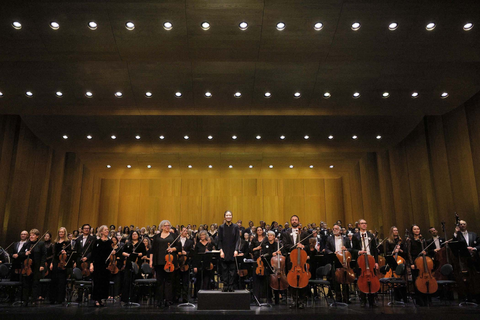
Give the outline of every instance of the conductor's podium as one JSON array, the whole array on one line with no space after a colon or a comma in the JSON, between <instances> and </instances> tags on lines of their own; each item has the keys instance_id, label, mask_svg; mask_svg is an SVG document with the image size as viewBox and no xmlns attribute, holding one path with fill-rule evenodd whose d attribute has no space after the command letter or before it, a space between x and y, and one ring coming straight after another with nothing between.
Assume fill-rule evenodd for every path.
<instances>
[{"instance_id":1,"label":"conductor's podium","mask_svg":"<svg viewBox=\"0 0 480 320\"><path fill-rule=\"evenodd\" d=\"M199 290L198 295L198 303L197 310L250 310L250 292L246 290L237 290L234 292L225 292L210 290Z\"/></svg>"}]
</instances>

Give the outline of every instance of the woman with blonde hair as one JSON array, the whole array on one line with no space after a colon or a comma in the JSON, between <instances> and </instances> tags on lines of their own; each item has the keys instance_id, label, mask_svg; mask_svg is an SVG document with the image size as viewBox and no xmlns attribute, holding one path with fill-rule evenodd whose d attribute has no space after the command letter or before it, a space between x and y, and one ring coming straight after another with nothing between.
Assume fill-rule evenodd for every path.
<instances>
[{"instance_id":1,"label":"woman with blonde hair","mask_svg":"<svg viewBox=\"0 0 480 320\"><path fill-rule=\"evenodd\" d=\"M106 307L102 300L108 298L109 292L109 285L110 273L107 268L108 264L108 259L111 253L114 254L115 250L112 251L112 242L109 238L109 228L105 225L101 225L97 231L97 237L100 237L93 243L92 256L92 262L90 266L90 271L93 272L93 280L94 284L92 297L95 302L95 307Z\"/></svg>"},{"instance_id":2,"label":"woman with blonde hair","mask_svg":"<svg viewBox=\"0 0 480 320\"><path fill-rule=\"evenodd\" d=\"M71 242L68 238L68 233L66 227L62 227L58 230L53 249L53 258L50 264L49 268L52 272L52 281L50 287L50 304L60 304L65 301L66 293L67 271L67 264L60 263L62 259L61 255L66 254L65 263L69 260L71 253L72 253Z\"/></svg>"}]
</instances>

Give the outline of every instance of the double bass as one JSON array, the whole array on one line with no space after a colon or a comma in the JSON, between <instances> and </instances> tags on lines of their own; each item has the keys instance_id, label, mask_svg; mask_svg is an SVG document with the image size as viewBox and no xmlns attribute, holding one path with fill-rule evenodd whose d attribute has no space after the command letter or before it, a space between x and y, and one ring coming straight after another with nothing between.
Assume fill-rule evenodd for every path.
<instances>
[{"instance_id":1,"label":"double bass","mask_svg":"<svg viewBox=\"0 0 480 320\"><path fill-rule=\"evenodd\" d=\"M287 278L285 274L285 257L281 253L279 245L279 241L280 240L276 239L277 243L277 254L271 258L270 263L273 269L271 274L269 283L271 288L274 290L287 290L289 285Z\"/></svg>"},{"instance_id":2,"label":"double bass","mask_svg":"<svg viewBox=\"0 0 480 320\"><path fill-rule=\"evenodd\" d=\"M447 264L451 265L449 254L450 256L449 247L449 241L446 241L441 249L436 252L435 251L434 260L434 264L436 267L434 274L435 279L440 280L448 280L448 277L443 275L440 270L443 266L443 265ZM444 231L445 237L445 241L447 236L445 226L445 222L443 221L441 222L442 228L443 233Z\"/></svg>"},{"instance_id":3,"label":"double bass","mask_svg":"<svg viewBox=\"0 0 480 320\"><path fill-rule=\"evenodd\" d=\"M377 293L380 289L380 282L378 278L375 273L375 259L372 255L368 255L366 252L358 256L357 263L361 270L361 274L358 278L357 283L359 290L367 294ZM364 247L366 248L365 241L364 237L362 237L362 242Z\"/></svg>"},{"instance_id":4,"label":"double bass","mask_svg":"<svg viewBox=\"0 0 480 320\"><path fill-rule=\"evenodd\" d=\"M435 278L432 274L433 266L433 260L425 254L421 254L425 251L424 244L424 239L421 239L422 248L422 252L419 257L415 258L415 267L419 270L419 274L415 282L418 291L425 294L430 294L435 293L438 289L438 285Z\"/></svg>"},{"instance_id":5,"label":"double bass","mask_svg":"<svg viewBox=\"0 0 480 320\"><path fill-rule=\"evenodd\" d=\"M288 273L287 278L288 283L291 287L296 288L302 288L306 287L311 276L309 269L309 265L307 262L307 258L308 256L306 251L298 248L298 244L312 236L312 234L307 237L297 243L296 248L290 252L290 259L292 266Z\"/></svg>"}]
</instances>

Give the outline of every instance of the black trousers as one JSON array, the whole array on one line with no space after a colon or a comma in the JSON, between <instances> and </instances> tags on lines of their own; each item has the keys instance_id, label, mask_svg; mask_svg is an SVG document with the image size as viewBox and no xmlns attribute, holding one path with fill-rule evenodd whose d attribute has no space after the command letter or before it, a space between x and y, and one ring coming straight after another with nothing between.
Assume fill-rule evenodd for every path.
<instances>
[{"instance_id":1,"label":"black trousers","mask_svg":"<svg viewBox=\"0 0 480 320\"><path fill-rule=\"evenodd\" d=\"M228 261L222 260L221 263L221 271L222 269L221 275L221 279L224 286L224 287L233 288L236 268L235 261Z\"/></svg>"},{"instance_id":2,"label":"black trousers","mask_svg":"<svg viewBox=\"0 0 480 320\"><path fill-rule=\"evenodd\" d=\"M173 273L164 271L164 265L156 265L155 268L157 282L156 299L159 304L163 303L164 300L169 303L173 303Z\"/></svg>"},{"instance_id":3,"label":"black trousers","mask_svg":"<svg viewBox=\"0 0 480 320\"><path fill-rule=\"evenodd\" d=\"M32 296L32 300L35 302L38 298L40 293L40 280L43 274L39 271L34 271L30 276L26 276L22 275L22 280L23 290L22 299L25 303L29 301L29 297Z\"/></svg>"},{"instance_id":4,"label":"black trousers","mask_svg":"<svg viewBox=\"0 0 480 320\"><path fill-rule=\"evenodd\" d=\"M107 299L109 295L110 270L106 269L105 264L101 264L97 265L94 265L93 280L93 287L92 300L99 301L103 299Z\"/></svg>"}]
</instances>

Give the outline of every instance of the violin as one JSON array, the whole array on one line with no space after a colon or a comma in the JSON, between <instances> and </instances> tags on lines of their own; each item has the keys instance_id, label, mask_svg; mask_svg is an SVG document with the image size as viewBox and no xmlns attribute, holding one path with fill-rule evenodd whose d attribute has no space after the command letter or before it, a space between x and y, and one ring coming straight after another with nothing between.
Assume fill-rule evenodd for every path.
<instances>
[{"instance_id":1,"label":"violin","mask_svg":"<svg viewBox=\"0 0 480 320\"><path fill-rule=\"evenodd\" d=\"M377 293L380 289L380 282L373 269L375 268L375 258L371 255L369 255L365 252L358 257L357 262L358 265L361 269L361 274L358 278L357 283L359 290L366 294ZM362 237L363 246L366 248L365 241L364 237Z\"/></svg>"},{"instance_id":2,"label":"violin","mask_svg":"<svg viewBox=\"0 0 480 320\"><path fill-rule=\"evenodd\" d=\"M397 265L404 264L405 264L405 261L403 257L399 256L399 252L397 251L394 255ZM388 278L393 278L391 277L397 278L401 278L401 276L397 275L393 269L391 267L390 270L386 273L385 277ZM401 246L402 240L400 239L398 239L398 241L394 251L400 249L400 244Z\"/></svg>"},{"instance_id":3,"label":"violin","mask_svg":"<svg viewBox=\"0 0 480 320\"><path fill-rule=\"evenodd\" d=\"M26 276L30 276L33 272L31 266L32 268L33 261L30 257L30 255L28 255L26 259L24 261L23 267L21 273ZM35 247L40 241L49 231L47 230L37 241L34 245L31 245L30 249L28 250L31 254L32 252Z\"/></svg>"},{"instance_id":4,"label":"violin","mask_svg":"<svg viewBox=\"0 0 480 320\"><path fill-rule=\"evenodd\" d=\"M173 263L173 256L171 253L167 252L167 253L165 256L165 261L166 263L164 267L164 270L169 273L174 271L175 269L175 267ZM170 248L170 243L168 243L168 248Z\"/></svg>"},{"instance_id":5,"label":"violin","mask_svg":"<svg viewBox=\"0 0 480 320\"><path fill-rule=\"evenodd\" d=\"M185 272L189 270L189 265L185 262L187 262L187 256L180 253L179 252L178 262L180 271L183 272Z\"/></svg>"},{"instance_id":6,"label":"violin","mask_svg":"<svg viewBox=\"0 0 480 320\"><path fill-rule=\"evenodd\" d=\"M257 266L255 271L256 275L260 276L264 276L265 274L265 267L262 258L262 256L258 256L260 257L255 261L257 262Z\"/></svg>"},{"instance_id":7,"label":"violin","mask_svg":"<svg viewBox=\"0 0 480 320\"><path fill-rule=\"evenodd\" d=\"M434 267L432 259L424 254L420 254L422 255L415 259L415 267L419 270L419 274L415 282L418 291L422 293L427 294L435 293L438 289L438 284L431 271ZM421 237L422 251L425 251L424 246L424 241Z\"/></svg>"},{"instance_id":8,"label":"violin","mask_svg":"<svg viewBox=\"0 0 480 320\"><path fill-rule=\"evenodd\" d=\"M276 239L277 243L277 254L271 258L270 263L273 268L273 272L270 276L270 287L274 290L287 290L289 285L287 278L285 274L285 257L281 254L279 245L279 241L280 240Z\"/></svg>"},{"instance_id":9,"label":"violin","mask_svg":"<svg viewBox=\"0 0 480 320\"><path fill-rule=\"evenodd\" d=\"M308 284L308 282L311 276L307 262L308 255L307 255L306 251L297 247L291 251L290 255L290 259L292 266L288 273L287 278L288 283L291 287L298 288L305 288ZM310 237L312 234L310 236L305 238L297 243L298 244Z\"/></svg>"},{"instance_id":10,"label":"violin","mask_svg":"<svg viewBox=\"0 0 480 320\"><path fill-rule=\"evenodd\" d=\"M113 249L108 258L107 257L107 261L110 260L108 265L107 268L111 273L112 274L117 274L119 271L119 267L118 269L117 264L116 253L112 254L118 247L118 243Z\"/></svg>"},{"instance_id":11,"label":"violin","mask_svg":"<svg viewBox=\"0 0 480 320\"><path fill-rule=\"evenodd\" d=\"M342 264L342 268L337 268L335 272L335 278L337 282L337 283L346 284L350 284L354 282L355 280L355 274L353 270L350 266L351 261L352 257L350 252L346 250L342 250L342 253L337 253L336 255L338 259Z\"/></svg>"},{"instance_id":12,"label":"violin","mask_svg":"<svg viewBox=\"0 0 480 320\"><path fill-rule=\"evenodd\" d=\"M88 277L91 275L89 263L87 261L83 261L81 264L80 268L81 268L83 278L84 277ZM86 250L84 250L84 251L81 258L82 259L89 248L94 241L90 241L89 245L88 245Z\"/></svg>"},{"instance_id":13,"label":"violin","mask_svg":"<svg viewBox=\"0 0 480 320\"><path fill-rule=\"evenodd\" d=\"M67 264L67 253L60 253L59 258L59 262L57 266L60 269L65 270L65 268ZM66 250L71 244L71 241L66 247L64 242L62 250Z\"/></svg>"}]
</instances>

